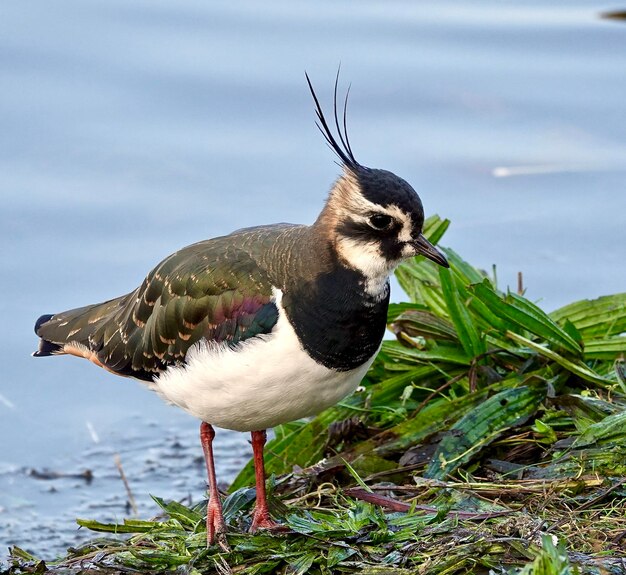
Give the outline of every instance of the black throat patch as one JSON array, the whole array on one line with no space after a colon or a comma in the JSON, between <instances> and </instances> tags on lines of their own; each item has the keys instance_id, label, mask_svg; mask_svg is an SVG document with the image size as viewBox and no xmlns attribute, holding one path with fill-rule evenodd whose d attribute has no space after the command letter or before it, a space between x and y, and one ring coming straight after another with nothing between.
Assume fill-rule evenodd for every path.
<instances>
[{"instance_id":1,"label":"black throat patch","mask_svg":"<svg viewBox=\"0 0 626 575\"><path fill-rule=\"evenodd\" d=\"M317 362L330 369L345 371L354 369L364 364L377 352L385 332L389 299L389 285L385 294L379 301L365 292L365 277L358 272L347 268L339 267L332 272L320 275L315 281L302 285L289 285L282 297L283 306L300 342L308 354Z\"/></svg>"}]
</instances>

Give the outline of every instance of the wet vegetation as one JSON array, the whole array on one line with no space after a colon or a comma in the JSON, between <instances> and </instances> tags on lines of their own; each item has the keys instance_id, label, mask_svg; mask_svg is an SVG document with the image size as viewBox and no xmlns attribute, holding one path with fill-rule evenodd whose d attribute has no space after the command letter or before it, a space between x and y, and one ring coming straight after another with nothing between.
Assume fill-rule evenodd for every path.
<instances>
[{"instance_id":1,"label":"wet vegetation","mask_svg":"<svg viewBox=\"0 0 626 575\"><path fill-rule=\"evenodd\" d=\"M471 266L449 248L450 271L420 258L402 265L396 275L409 300L389 307L389 326L396 338L385 342L360 391L311 420L279 426L266 450L273 512L287 524L287 533L248 535L249 513L254 497L252 464L248 464L236 479L225 502L229 548L206 548L204 504L191 507L154 498L163 514L152 521L130 519L119 525L79 519L80 525L104 534L56 561L45 562L13 546L7 573L128 573L132 572L329 574L333 573L442 575L468 573L532 575L626 574L626 301L626 293L577 302L548 314L524 297L521 284L516 291L501 291L495 278ZM437 243L449 225L445 219L430 218L425 235Z\"/></svg>"}]
</instances>

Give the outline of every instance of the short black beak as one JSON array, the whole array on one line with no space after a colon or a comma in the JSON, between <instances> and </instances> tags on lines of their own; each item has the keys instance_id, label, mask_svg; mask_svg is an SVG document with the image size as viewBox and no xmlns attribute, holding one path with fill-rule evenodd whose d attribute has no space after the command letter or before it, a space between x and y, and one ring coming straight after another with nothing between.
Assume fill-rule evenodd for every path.
<instances>
[{"instance_id":1,"label":"short black beak","mask_svg":"<svg viewBox=\"0 0 626 575\"><path fill-rule=\"evenodd\" d=\"M444 254L434 246L421 234L420 234L417 239L412 242L418 254L423 256L444 267L448 268L449 264Z\"/></svg>"}]
</instances>

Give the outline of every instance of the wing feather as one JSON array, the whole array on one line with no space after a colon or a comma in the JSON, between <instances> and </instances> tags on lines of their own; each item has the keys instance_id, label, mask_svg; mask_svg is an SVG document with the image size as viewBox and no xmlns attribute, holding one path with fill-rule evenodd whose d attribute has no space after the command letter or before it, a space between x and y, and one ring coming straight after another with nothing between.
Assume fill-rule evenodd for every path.
<instances>
[{"instance_id":1,"label":"wing feather","mask_svg":"<svg viewBox=\"0 0 626 575\"><path fill-rule=\"evenodd\" d=\"M271 332L277 320L278 312L272 300L272 284L267 274L245 251L230 247L224 250L212 249L210 241L183 249L167 258L152 271L137 290L119 298L100 304L63 312L37 326L37 333L45 342L53 344L57 353L63 353L64 346L72 343L87 347L107 369L120 374L149 380L169 366L183 362L189 348L202 339L233 345L248 338Z\"/></svg>"}]
</instances>

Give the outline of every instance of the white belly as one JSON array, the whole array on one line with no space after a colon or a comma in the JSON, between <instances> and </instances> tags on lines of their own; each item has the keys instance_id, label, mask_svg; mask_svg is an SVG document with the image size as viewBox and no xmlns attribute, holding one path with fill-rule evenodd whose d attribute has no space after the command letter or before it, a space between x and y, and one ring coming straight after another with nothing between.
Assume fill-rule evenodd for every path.
<instances>
[{"instance_id":1,"label":"white belly","mask_svg":"<svg viewBox=\"0 0 626 575\"><path fill-rule=\"evenodd\" d=\"M317 413L336 403L356 389L375 357L352 371L335 372L312 360L301 346L280 305L280 292L276 299L281 314L272 334L253 338L242 343L234 350L220 344L201 342L188 351L185 365L170 368L155 380L153 388L167 400L206 422L219 427L241 431L261 430Z\"/></svg>"}]
</instances>

